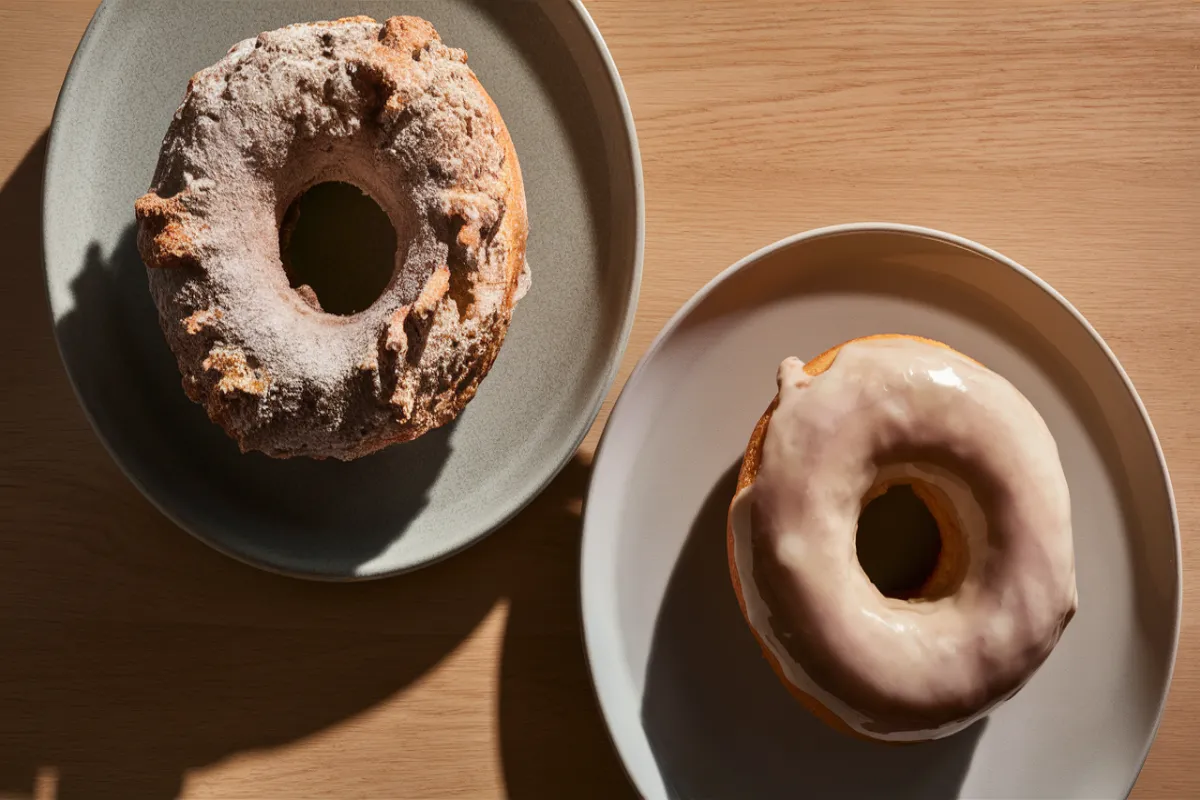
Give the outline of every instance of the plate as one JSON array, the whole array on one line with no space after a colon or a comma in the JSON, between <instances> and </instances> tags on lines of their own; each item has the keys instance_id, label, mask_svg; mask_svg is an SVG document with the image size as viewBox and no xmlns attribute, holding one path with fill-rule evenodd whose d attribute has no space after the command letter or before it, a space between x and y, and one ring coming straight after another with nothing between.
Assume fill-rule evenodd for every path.
<instances>
[{"instance_id":1,"label":"plate","mask_svg":"<svg viewBox=\"0 0 1200 800\"><path fill-rule=\"evenodd\" d=\"M865 224L822 229L780 241L728 269L693 298L665 328L631 377L607 425L595 465L584 517L582 596L587 650L599 700L617 748L638 788L646 797L756 797L1089 798L1124 796L1131 789L1158 725L1175 658L1181 607L1180 545L1170 481L1154 431L1131 383L1103 340L1061 296L1020 265L975 243L936 231L899 225ZM1071 490L1080 610L1049 659L1016 698L957 736L900 748L859 741L830 730L793 701L771 670L741 617L728 577L724 526L740 460L755 423L774 395L776 368L787 355L807 358L859 335L892 332L918 334L946 342L1005 376L1035 404L1055 435Z\"/></svg>"},{"instance_id":2,"label":"plate","mask_svg":"<svg viewBox=\"0 0 1200 800\"><path fill-rule=\"evenodd\" d=\"M45 189L45 262L47 286L61 355L79 398L98 435L130 478L165 514L209 544L256 566L304 577L339 579L378 577L420 567L469 546L515 514L553 478L584 438L613 379L631 327L640 280L644 225L641 174L633 123L617 71L593 22L578 2L337 2L186 0L107 0L95 14L62 89L50 138ZM481 390L456 423L356 462L275 461L256 453L245 455L181 391L179 372L160 332L134 239L133 201L149 186L163 136L192 73L219 60L235 42L290 23L365 14L381 19L400 13L427 17L448 44L466 49L472 66L503 113L521 159L531 223L529 250L533 287L517 309L504 346Z\"/></svg>"}]
</instances>

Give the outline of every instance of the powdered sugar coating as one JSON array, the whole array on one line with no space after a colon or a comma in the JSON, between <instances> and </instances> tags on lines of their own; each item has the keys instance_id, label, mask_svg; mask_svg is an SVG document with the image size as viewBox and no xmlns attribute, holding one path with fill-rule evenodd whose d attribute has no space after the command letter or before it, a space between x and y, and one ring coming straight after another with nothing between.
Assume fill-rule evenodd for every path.
<instances>
[{"instance_id":1,"label":"powdered sugar coating","mask_svg":"<svg viewBox=\"0 0 1200 800\"><path fill-rule=\"evenodd\" d=\"M178 359L185 389L243 447L273 455L354 458L446 423L468 403L499 350L514 306L527 285L525 250L527 219L518 162L500 114L468 66L464 52L444 46L428 21L396 16L382 25L365 16L331 22L294 25L236 44L224 59L194 76L165 140L151 191L138 201L139 243L164 331ZM291 289L280 260L279 227L292 200L315 184L335 180L356 184L378 202L397 229L397 267L391 282L371 308L347 318L326 314L314 305L311 291Z\"/></svg>"}]
</instances>

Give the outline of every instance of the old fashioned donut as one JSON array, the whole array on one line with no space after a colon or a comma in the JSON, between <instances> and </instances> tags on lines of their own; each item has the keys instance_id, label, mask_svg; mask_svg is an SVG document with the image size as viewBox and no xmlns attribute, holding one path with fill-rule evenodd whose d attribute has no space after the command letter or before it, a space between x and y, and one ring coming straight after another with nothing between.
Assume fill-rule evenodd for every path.
<instances>
[{"instance_id":1,"label":"old fashioned donut","mask_svg":"<svg viewBox=\"0 0 1200 800\"><path fill-rule=\"evenodd\" d=\"M943 344L906 335L856 339L805 363L790 357L778 368L779 393L752 433L729 514L728 545L732 582L744 615L776 673L805 706L834 727L863 737L899 742L939 738L963 729L1017 692L1049 655L1077 607L1068 487L1051 432L1029 401L1005 379ZM943 545L936 568L913 598L885 597L864 572L855 553L858 518L867 501L895 483L911 484L936 518Z\"/></svg>"},{"instance_id":2,"label":"old fashioned donut","mask_svg":"<svg viewBox=\"0 0 1200 800\"><path fill-rule=\"evenodd\" d=\"M451 421L472 398L501 348L514 306L529 284L525 258L527 218L520 166L500 113L467 65L464 51L444 46L430 22L414 17L393 17L381 25L367 16L285 27L236 44L220 62L195 75L167 133L150 192L137 201L138 243L166 339L177 357L184 389L245 450L258 450L275 457L356 458ZM387 214L398 235L395 272L383 293L369 308L348 317L325 313L309 286L292 288L281 262L280 230L289 206L310 187L330 180L353 184L371 196Z\"/></svg>"}]
</instances>

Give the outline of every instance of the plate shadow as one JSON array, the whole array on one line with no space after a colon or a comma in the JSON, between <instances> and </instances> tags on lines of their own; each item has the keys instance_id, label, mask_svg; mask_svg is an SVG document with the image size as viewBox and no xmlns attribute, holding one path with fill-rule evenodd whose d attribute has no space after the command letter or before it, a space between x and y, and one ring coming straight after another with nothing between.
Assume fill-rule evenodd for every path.
<instances>
[{"instance_id":1,"label":"plate shadow","mask_svg":"<svg viewBox=\"0 0 1200 800\"><path fill-rule=\"evenodd\" d=\"M0 303L0 368L7 379L0 403L0 635L0 795L42 793L47 784L57 798L175 797L183 790L185 774L238 753L283 746L354 717L403 691L467 640L498 602L509 601L499 688L500 757L507 793L514 797L580 796L579 785L604 798L630 792L596 707L583 654L578 606L579 503L590 469L577 459L517 517L486 540L455 558L391 580L337 586L300 581L248 568L197 542L156 511L111 461L81 413L60 365L41 283L41 178L46 154L43 136L0 190L0 230L11 258ZM237 456L236 449L179 390L177 371L157 329L152 306L135 304L109 313L92 303L72 313L98 314L97 327L129 348L115 376L140 368L164 370L162 398L132 399L140 410L175 402L175 413L197 417L188 430ZM127 238L106 259L97 252L78 288L82 294L121 291L122 280L134 298L149 297ZM397 753L431 737L449 736L397 715ZM320 503L281 480L279 490L301 510ZM89 391L112 391L113 373L85 372ZM76 337L84 319L69 316L59 334ZM432 462L446 445L435 438L425 445ZM410 796L403 785L385 787L390 797ZM316 773L312 791L321 791L323 776ZM182 470L162 479L187 480Z\"/></svg>"}]
</instances>

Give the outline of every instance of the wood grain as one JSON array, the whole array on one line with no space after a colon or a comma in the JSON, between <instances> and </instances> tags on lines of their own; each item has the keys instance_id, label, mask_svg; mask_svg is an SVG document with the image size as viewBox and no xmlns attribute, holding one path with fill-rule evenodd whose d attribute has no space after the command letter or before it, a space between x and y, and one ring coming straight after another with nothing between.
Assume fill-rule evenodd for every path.
<instances>
[{"instance_id":1,"label":"wood grain","mask_svg":"<svg viewBox=\"0 0 1200 800\"><path fill-rule=\"evenodd\" d=\"M114 468L75 404L54 348L40 281L39 208L44 139L59 85L96 0L0 0L0 243L5 282L0 298L0 443L0 796L376 797L617 796L631 792L605 734L590 689L577 622L578 509L604 413L576 460L551 488L506 529L460 557L405 579L364 586L316 586L260 574L208 551L165 521ZM986 242L1031 267L1069 297L1106 337L1132 376L1154 420L1172 469L1184 536L1185 610L1196 600L1200 512L1200 439L1191 410L1200 367L1191 357L1200 326L1194 298L1200 295L1200 6L1185 2L1069 3L821 3L592 0L588 4L621 69L637 120L646 174L648 235L642 300L621 381L670 315L697 289L735 259L782 236L820 224L887 219L935 226ZM1186 610L1178 665L1165 719L1135 791L1136 798L1200 797L1200 621Z\"/></svg>"}]
</instances>

